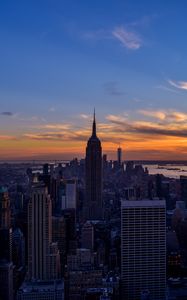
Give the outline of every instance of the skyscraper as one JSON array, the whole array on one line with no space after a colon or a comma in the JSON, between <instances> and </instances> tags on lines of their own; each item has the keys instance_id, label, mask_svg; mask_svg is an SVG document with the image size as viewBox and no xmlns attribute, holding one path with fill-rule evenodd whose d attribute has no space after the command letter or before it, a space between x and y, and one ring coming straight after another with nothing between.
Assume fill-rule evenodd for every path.
<instances>
[{"instance_id":1,"label":"skyscraper","mask_svg":"<svg viewBox=\"0 0 187 300\"><path fill-rule=\"evenodd\" d=\"M180 176L181 192L181 200L184 201L186 209L187 207L187 176Z\"/></svg>"},{"instance_id":2,"label":"skyscraper","mask_svg":"<svg viewBox=\"0 0 187 300\"><path fill-rule=\"evenodd\" d=\"M0 188L0 227L1 229L10 228L10 200L8 194L7 188L1 187Z\"/></svg>"},{"instance_id":3,"label":"skyscraper","mask_svg":"<svg viewBox=\"0 0 187 300\"><path fill-rule=\"evenodd\" d=\"M97 220L102 219L103 215L102 204L102 152L101 143L98 137L97 138L96 129L95 112L94 110L94 115L92 129L92 134L87 143L86 152L86 176L85 180L86 182L86 195L85 199L86 203L85 202L86 214L86 219L93 220Z\"/></svg>"},{"instance_id":4,"label":"skyscraper","mask_svg":"<svg viewBox=\"0 0 187 300\"><path fill-rule=\"evenodd\" d=\"M56 243L52 243L52 225L51 204L51 200L48 194L45 186L41 184L36 184L32 189L32 196L29 202L28 209L28 260L29 280L49 280L58 278L59 263L60 259Z\"/></svg>"},{"instance_id":5,"label":"skyscraper","mask_svg":"<svg viewBox=\"0 0 187 300\"><path fill-rule=\"evenodd\" d=\"M12 251L12 230L10 222L11 213L10 206L10 201L7 188L1 187L0 188L0 299L12 300L13 298L13 274Z\"/></svg>"},{"instance_id":6,"label":"skyscraper","mask_svg":"<svg viewBox=\"0 0 187 300\"><path fill-rule=\"evenodd\" d=\"M118 147L117 152L117 161L119 166L121 166L122 160L122 148L120 147Z\"/></svg>"},{"instance_id":7,"label":"skyscraper","mask_svg":"<svg viewBox=\"0 0 187 300\"><path fill-rule=\"evenodd\" d=\"M165 300L166 284L166 233L165 200L123 200L121 207L121 270L122 292L122 299L129 300L139 300L143 292L146 291L149 293L152 300Z\"/></svg>"}]
</instances>

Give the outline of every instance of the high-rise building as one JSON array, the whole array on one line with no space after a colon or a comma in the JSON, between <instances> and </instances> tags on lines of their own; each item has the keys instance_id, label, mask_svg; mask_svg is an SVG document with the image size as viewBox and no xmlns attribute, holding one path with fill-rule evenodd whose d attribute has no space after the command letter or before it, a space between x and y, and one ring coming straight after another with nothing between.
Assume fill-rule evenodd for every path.
<instances>
[{"instance_id":1,"label":"high-rise building","mask_svg":"<svg viewBox=\"0 0 187 300\"><path fill-rule=\"evenodd\" d=\"M12 251L12 234L11 221L10 223L11 218L10 201L7 188L1 187L0 188L0 299L13 300L13 274Z\"/></svg>"},{"instance_id":2,"label":"high-rise building","mask_svg":"<svg viewBox=\"0 0 187 300\"><path fill-rule=\"evenodd\" d=\"M121 166L122 160L122 151L121 147L118 147L117 152L117 161L119 166Z\"/></svg>"},{"instance_id":3,"label":"high-rise building","mask_svg":"<svg viewBox=\"0 0 187 300\"><path fill-rule=\"evenodd\" d=\"M13 263L6 260L1 260L0 263L0 299L5 300L13 300Z\"/></svg>"},{"instance_id":4,"label":"high-rise building","mask_svg":"<svg viewBox=\"0 0 187 300\"><path fill-rule=\"evenodd\" d=\"M148 291L152 300L166 300L166 218L165 213L166 215L165 200L123 200L121 206L121 270L122 292L122 299L129 300L137 300L141 299L143 291Z\"/></svg>"},{"instance_id":5,"label":"high-rise building","mask_svg":"<svg viewBox=\"0 0 187 300\"><path fill-rule=\"evenodd\" d=\"M92 128L92 134L87 143L86 152L86 179L85 177L86 186L85 209L86 219L94 220L98 220L103 218L102 199L102 152L101 143L96 133L96 128L95 113L94 111L94 116Z\"/></svg>"},{"instance_id":6,"label":"high-rise building","mask_svg":"<svg viewBox=\"0 0 187 300\"><path fill-rule=\"evenodd\" d=\"M92 223L88 221L83 225L82 229L81 242L82 249L83 248L84 248L92 250L94 249L94 227Z\"/></svg>"},{"instance_id":7,"label":"high-rise building","mask_svg":"<svg viewBox=\"0 0 187 300\"><path fill-rule=\"evenodd\" d=\"M12 237L13 235L12 241L13 239L12 246L13 250L12 252L13 262L15 266L19 268L19 267L23 267L25 264L25 239L23 234L20 228L15 228L17 229L14 229L13 233Z\"/></svg>"},{"instance_id":8,"label":"high-rise building","mask_svg":"<svg viewBox=\"0 0 187 300\"><path fill-rule=\"evenodd\" d=\"M62 216L57 217L53 216L52 219L52 238L53 242L57 242L58 243L58 247L60 255L61 263L61 269L65 262L65 257L67 245L67 243L66 238L67 240L66 233L66 225L65 218Z\"/></svg>"},{"instance_id":9,"label":"high-rise building","mask_svg":"<svg viewBox=\"0 0 187 300\"><path fill-rule=\"evenodd\" d=\"M60 209L64 210L67 209L76 209L77 195L77 185L76 180L72 179L71 180L61 181L59 187L58 195L59 199L59 205Z\"/></svg>"},{"instance_id":10,"label":"high-rise building","mask_svg":"<svg viewBox=\"0 0 187 300\"><path fill-rule=\"evenodd\" d=\"M9 228L10 228L10 210L10 200L8 195L8 191L7 188L1 187L0 188L0 229Z\"/></svg>"},{"instance_id":11,"label":"high-rise building","mask_svg":"<svg viewBox=\"0 0 187 300\"><path fill-rule=\"evenodd\" d=\"M180 176L181 192L181 200L185 202L185 206L187 209L187 176Z\"/></svg>"},{"instance_id":12,"label":"high-rise building","mask_svg":"<svg viewBox=\"0 0 187 300\"><path fill-rule=\"evenodd\" d=\"M54 279L58 278L59 263L60 259L58 250L54 243L52 245L52 223L51 204L51 200L49 195L45 186L41 184L36 184L32 189L32 196L29 202L28 207L28 271L30 280L45 280Z\"/></svg>"}]
</instances>

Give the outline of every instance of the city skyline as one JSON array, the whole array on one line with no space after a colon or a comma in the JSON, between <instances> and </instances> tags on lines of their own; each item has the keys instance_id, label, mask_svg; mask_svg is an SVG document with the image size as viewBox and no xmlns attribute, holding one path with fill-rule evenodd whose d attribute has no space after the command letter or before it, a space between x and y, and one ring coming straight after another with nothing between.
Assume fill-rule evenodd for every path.
<instances>
[{"instance_id":1,"label":"city skyline","mask_svg":"<svg viewBox=\"0 0 187 300\"><path fill-rule=\"evenodd\" d=\"M0 144L0 159L70 159L75 156L79 158L85 157L85 146L91 130L93 108L96 107L98 134L103 146L103 151L112 159L116 158L116 151L120 144L123 151L123 159L156 160L185 160L187 151L187 110L186 99L187 81L185 56L186 52L185 29L187 24L185 13L187 6L186 1L181 1L180 5L175 1L166 2L160 1L153 3L149 1L101 1L88 2L64 1L37 1L16 3L12 1L0 3L0 36L1 40L0 55Z\"/></svg>"}]
</instances>

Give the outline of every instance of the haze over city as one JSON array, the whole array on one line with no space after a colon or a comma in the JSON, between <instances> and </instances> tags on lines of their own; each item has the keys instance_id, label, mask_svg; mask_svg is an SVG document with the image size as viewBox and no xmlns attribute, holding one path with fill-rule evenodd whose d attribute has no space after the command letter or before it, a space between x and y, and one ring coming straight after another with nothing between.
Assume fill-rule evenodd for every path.
<instances>
[{"instance_id":1,"label":"haze over city","mask_svg":"<svg viewBox=\"0 0 187 300\"><path fill-rule=\"evenodd\" d=\"M0 37L1 41L0 52L0 155L1 159L32 159L45 158L70 159L75 156L79 158L84 157L85 146L90 132L94 106L96 110L98 135L102 142L103 152L107 153L110 158L114 158L119 143L124 150L124 159L186 159L187 147L187 106L186 99L187 82L186 39L186 1L120 1L102 0L104 1L10 1L0 2Z\"/></svg>"}]
</instances>

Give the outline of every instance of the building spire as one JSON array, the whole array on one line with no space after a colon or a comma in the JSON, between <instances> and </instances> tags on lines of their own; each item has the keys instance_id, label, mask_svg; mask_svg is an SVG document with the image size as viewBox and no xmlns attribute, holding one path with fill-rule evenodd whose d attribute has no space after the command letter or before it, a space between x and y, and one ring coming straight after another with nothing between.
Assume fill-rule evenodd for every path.
<instances>
[{"instance_id":1,"label":"building spire","mask_svg":"<svg viewBox=\"0 0 187 300\"><path fill-rule=\"evenodd\" d=\"M92 137L96 137L96 126L95 113L95 107L94 110L94 114L93 119L92 132Z\"/></svg>"}]
</instances>

